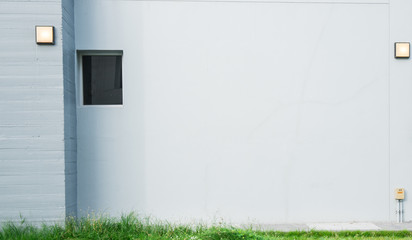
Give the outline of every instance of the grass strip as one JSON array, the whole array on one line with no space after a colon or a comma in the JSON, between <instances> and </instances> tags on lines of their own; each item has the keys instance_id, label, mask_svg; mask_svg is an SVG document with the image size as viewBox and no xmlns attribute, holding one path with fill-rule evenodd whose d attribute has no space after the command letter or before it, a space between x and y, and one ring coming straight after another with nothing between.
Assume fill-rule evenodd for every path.
<instances>
[{"instance_id":1,"label":"grass strip","mask_svg":"<svg viewBox=\"0 0 412 240\"><path fill-rule=\"evenodd\" d=\"M3 225L0 231L0 240L12 239L15 240L35 240L68 239L72 240L89 239L126 239L131 239L188 240L237 240L239 239L262 240L317 239L370 239L374 240L393 239L408 239L412 240L412 233L408 231L299 231L286 232L272 231L262 231L250 229L245 229L223 226L218 226L208 227L200 225L194 227L190 226L175 225L153 221L149 219L140 219L137 215L133 214L125 215L118 219L106 217L89 217L78 219L68 219L64 225L49 225L43 224L40 228L29 224L23 219L18 223L9 222Z\"/></svg>"}]
</instances>

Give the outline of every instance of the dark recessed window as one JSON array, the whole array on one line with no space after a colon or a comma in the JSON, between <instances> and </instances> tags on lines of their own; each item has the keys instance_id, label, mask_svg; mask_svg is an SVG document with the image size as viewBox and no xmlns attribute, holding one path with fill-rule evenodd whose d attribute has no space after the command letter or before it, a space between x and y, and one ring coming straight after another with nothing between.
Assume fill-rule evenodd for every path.
<instances>
[{"instance_id":1,"label":"dark recessed window","mask_svg":"<svg viewBox=\"0 0 412 240\"><path fill-rule=\"evenodd\" d=\"M82 58L83 86L83 105L119 105L123 104L122 97L122 56L108 55L83 55Z\"/></svg>"}]
</instances>

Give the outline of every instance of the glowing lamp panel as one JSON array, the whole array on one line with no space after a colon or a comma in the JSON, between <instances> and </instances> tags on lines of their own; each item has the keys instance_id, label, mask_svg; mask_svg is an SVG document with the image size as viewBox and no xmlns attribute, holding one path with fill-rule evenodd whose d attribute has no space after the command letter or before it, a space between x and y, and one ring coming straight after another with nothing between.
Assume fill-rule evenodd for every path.
<instances>
[{"instance_id":1,"label":"glowing lamp panel","mask_svg":"<svg viewBox=\"0 0 412 240\"><path fill-rule=\"evenodd\" d=\"M54 44L54 31L53 26L36 26L36 40L37 44Z\"/></svg>"},{"instance_id":2,"label":"glowing lamp panel","mask_svg":"<svg viewBox=\"0 0 412 240\"><path fill-rule=\"evenodd\" d=\"M409 58L410 56L410 46L409 42L399 42L395 43L395 57L398 58Z\"/></svg>"}]
</instances>

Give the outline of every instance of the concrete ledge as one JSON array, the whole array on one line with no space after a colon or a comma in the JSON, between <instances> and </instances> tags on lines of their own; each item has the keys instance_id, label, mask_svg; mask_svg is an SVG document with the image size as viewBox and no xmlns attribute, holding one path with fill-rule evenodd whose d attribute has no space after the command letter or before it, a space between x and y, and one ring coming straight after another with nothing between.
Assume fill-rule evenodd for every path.
<instances>
[{"instance_id":1,"label":"concrete ledge","mask_svg":"<svg viewBox=\"0 0 412 240\"><path fill-rule=\"evenodd\" d=\"M324 231L399 231L403 230L412 231L412 222L401 223L385 222L352 222L348 223L311 223L289 224L270 224L256 225L252 226L253 229L267 231L282 231L286 232L293 231L309 231L313 230ZM251 226L242 226L246 228Z\"/></svg>"}]
</instances>

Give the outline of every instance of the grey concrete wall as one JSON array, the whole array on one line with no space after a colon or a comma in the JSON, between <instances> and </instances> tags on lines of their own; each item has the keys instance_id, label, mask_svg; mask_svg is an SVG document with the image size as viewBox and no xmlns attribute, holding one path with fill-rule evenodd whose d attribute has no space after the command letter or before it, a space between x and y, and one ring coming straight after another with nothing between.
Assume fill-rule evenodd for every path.
<instances>
[{"instance_id":1,"label":"grey concrete wall","mask_svg":"<svg viewBox=\"0 0 412 240\"><path fill-rule=\"evenodd\" d=\"M69 215L75 216L77 212L77 139L76 132L77 120L76 116L75 65L75 42L74 19L74 0L62 0L62 21L63 53L63 66L64 88L64 125L65 157L65 168L66 200L66 213Z\"/></svg>"},{"instance_id":2,"label":"grey concrete wall","mask_svg":"<svg viewBox=\"0 0 412 240\"><path fill-rule=\"evenodd\" d=\"M411 149L412 120L410 92L411 61L393 59L393 42L398 41L412 41L412 33L406 24L411 21L407 11L412 5L408 0L360 0L318 1L270 0L211 1L205 0L166 1L34 0L0 0L0 148L0 221L16 219L20 214L32 221L62 221L65 216L92 209L116 214L133 210L174 221L222 219L238 222L249 221L263 223L308 221L386 221L395 219L393 193L394 187L405 187L408 194L412 185L409 176ZM77 183L76 107L74 81L75 31L78 48L84 50L124 50L124 106L77 106L79 117L79 179ZM35 45L34 25L55 25L56 46ZM405 204L405 220L411 220L411 203L407 194Z\"/></svg>"},{"instance_id":3,"label":"grey concrete wall","mask_svg":"<svg viewBox=\"0 0 412 240\"><path fill-rule=\"evenodd\" d=\"M409 12L412 7L412 1L404 0L391 0L390 5L390 52L391 56L390 63L390 135L390 164L389 168L390 176L390 190L389 194L391 201L390 211L392 220L396 220L394 213L396 208L394 196L394 189L402 187L406 189L406 198L404 202L405 220L412 221L412 179L411 175L412 163L412 104L412 63L411 59L394 59L393 56L394 49L393 42L412 42L412 31L410 27L412 20L412 16Z\"/></svg>"},{"instance_id":4,"label":"grey concrete wall","mask_svg":"<svg viewBox=\"0 0 412 240\"><path fill-rule=\"evenodd\" d=\"M66 215L66 202L71 212L76 207L74 187L69 187L75 185L75 153L74 134L75 124L66 124L75 119L73 112L73 94L70 80L72 76L73 57L68 56L63 61L62 27L65 27L65 51L70 52L73 47L72 20L70 16L72 12L72 3L64 2L64 24L62 25L62 4L61 0L40 0L36 1L6 0L0 0L0 74L0 221L18 219L20 215L34 222L46 221L50 222L63 220ZM55 45L36 45L35 40L35 25L53 25L55 29ZM64 104L70 106L65 111Z\"/></svg>"},{"instance_id":5,"label":"grey concrete wall","mask_svg":"<svg viewBox=\"0 0 412 240\"><path fill-rule=\"evenodd\" d=\"M76 48L84 50L123 50L123 106L83 106L78 102L78 208L80 213L89 209L117 214L131 210L174 221L210 220L222 218L226 221L259 223L333 221L387 221L394 217L390 169L390 145L389 72L391 65L406 63L394 61L390 36L390 2L386 0L301 1L283 0L254 1L206 0L162 1L76 0ZM407 175L399 175L399 185L410 181ZM411 107L405 100L396 113L401 116L401 108ZM400 149L398 155L406 158L408 152ZM407 125L402 125L398 132L408 130Z\"/></svg>"}]
</instances>

